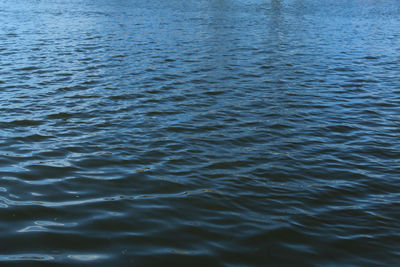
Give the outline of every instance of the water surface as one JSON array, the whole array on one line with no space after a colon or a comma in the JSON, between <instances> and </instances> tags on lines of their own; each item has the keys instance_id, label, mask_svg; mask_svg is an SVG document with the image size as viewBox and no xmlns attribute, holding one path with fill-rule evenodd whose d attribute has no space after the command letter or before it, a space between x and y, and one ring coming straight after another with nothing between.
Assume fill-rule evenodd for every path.
<instances>
[{"instance_id":1,"label":"water surface","mask_svg":"<svg viewBox=\"0 0 400 267\"><path fill-rule=\"evenodd\" d=\"M400 141L400 2L395 0L370 1L366 0L174 0L170 1L118 0L0 0L0 264L44 265L49 264L92 264L98 266L256 266L279 265L394 265L400 261Z\"/></svg>"}]
</instances>

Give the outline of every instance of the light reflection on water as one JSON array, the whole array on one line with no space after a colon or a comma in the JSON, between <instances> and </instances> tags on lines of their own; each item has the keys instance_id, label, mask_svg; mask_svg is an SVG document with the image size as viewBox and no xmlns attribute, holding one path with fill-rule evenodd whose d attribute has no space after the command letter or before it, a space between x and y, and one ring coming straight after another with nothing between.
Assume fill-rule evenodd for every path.
<instances>
[{"instance_id":1,"label":"light reflection on water","mask_svg":"<svg viewBox=\"0 0 400 267\"><path fill-rule=\"evenodd\" d=\"M104 265L241 265L250 266L292 264L396 265L398 257L397 244L400 160L399 129L399 13L398 1L231 0L169 1L65 0L19 1L0 0L0 197L1 261L6 264L22 261L30 264L92 262Z\"/></svg>"}]
</instances>

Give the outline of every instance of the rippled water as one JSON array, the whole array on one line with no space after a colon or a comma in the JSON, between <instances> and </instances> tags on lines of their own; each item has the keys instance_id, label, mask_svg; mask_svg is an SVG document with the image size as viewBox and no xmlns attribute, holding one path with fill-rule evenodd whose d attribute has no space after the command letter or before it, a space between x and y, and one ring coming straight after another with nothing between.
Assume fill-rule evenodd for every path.
<instances>
[{"instance_id":1,"label":"rippled water","mask_svg":"<svg viewBox=\"0 0 400 267\"><path fill-rule=\"evenodd\" d=\"M0 265L17 263L41 266L54 263L132 266L259 266L285 264L294 265L396 265L400 260L400 2L396 0L195 0L131 0L0 0Z\"/></svg>"}]
</instances>

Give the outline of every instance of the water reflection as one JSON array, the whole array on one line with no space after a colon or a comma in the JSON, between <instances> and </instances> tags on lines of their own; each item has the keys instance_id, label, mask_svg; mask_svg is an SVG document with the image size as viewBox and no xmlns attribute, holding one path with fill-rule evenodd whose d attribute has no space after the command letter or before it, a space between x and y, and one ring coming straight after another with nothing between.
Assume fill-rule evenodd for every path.
<instances>
[{"instance_id":1,"label":"water reflection","mask_svg":"<svg viewBox=\"0 0 400 267\"><path fill-rule=\"evenodd\" d=\"M400 189L398 185L398 114L399 38L398 1L237 0L109 1L104 0L44 1L37 2L2 0L0 5L0 113L0 225L2 236L0 261L5 263L47 261L51 264L90 263L105 265L223 265L265 266L272 265L366 265L377 262L389 265L396 263L396 234L399 227L396 200Z\"/></svg>"}]
</instances>

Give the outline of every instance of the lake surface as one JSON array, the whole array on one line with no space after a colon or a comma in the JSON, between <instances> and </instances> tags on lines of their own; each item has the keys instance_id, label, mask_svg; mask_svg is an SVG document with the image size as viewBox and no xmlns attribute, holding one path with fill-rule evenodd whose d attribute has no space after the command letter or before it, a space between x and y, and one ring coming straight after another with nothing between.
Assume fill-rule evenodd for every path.
<instances>
[{"instance_id":1,"label":"lake surface","mask_svg":"<svg viewBox=\"0 0 400 267\"><path fill-rule=\"evenodd\" d=\"M57 264L108 266L189 266L374 265L395 266L400 260L400 4L398 0L152 0L0 0L0 265L14 264L43 266Z\"/></svg>"}]
</instances>

